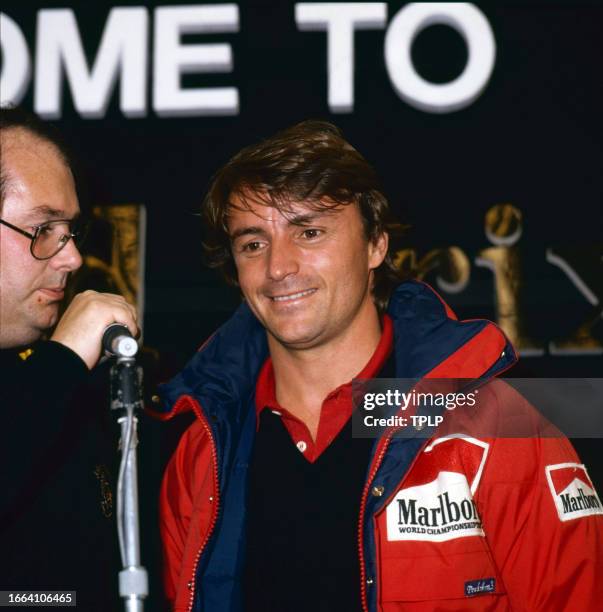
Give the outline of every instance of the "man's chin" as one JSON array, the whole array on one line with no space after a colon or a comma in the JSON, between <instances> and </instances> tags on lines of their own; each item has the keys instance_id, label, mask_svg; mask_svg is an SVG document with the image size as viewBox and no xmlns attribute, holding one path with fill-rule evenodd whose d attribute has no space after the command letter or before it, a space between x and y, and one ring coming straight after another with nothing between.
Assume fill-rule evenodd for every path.
<instances>
[{"instance_id":1,"label":"man's chin","mask_svg":"<svg viewBox=\"0 0 603 612\"><path fill-rule=\"evenodd\" d=\"M286 348L293 350L302 350L314 347L320 344L322 335L318 330L305 328L307 329L297 329L293 330L289 329L269 329L269 335L277 342Z\"/></svg>"},{"instance_id":2,"label":"man's chin","mask_svg":"<svg viewBox=\"0 0 603 612\"><path fill-rule=\"evenodd\" d=\"M35 326L40 337L41 336L46 333L57 324L59 317L59 302L53 302L46 304L36 319Z\"/></svg>"}]
</instances>

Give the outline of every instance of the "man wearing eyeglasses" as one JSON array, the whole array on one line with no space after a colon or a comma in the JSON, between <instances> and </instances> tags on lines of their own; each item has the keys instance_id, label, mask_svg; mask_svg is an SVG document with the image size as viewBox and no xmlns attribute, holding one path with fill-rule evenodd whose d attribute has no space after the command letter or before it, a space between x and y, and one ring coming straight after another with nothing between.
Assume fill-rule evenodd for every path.
<instances>
[{"instance_id":1,"label":"man wearing eyeglasses","mask_svg":"<svg viewBox=\"0 0 603 612\"><path fill-rule=\"evenodd\" d=\"M116 591L107 552L114 539L109 478L90 401L74 401L78 389L100 358L103 329L115 321L125 324L133 334L137 334L136 311L122 296L88 291L76 296L59 321L59 310L69 275L83 265L77 242L81 235L79 204L69 158L57 135L38 119L19 109L1 108L0 113L0 347L2 426L0 430L0 539L2 543L0 589L41 590L47 589L78 590L78 602L85 610L111 610L111 594Z\"/></svg>"},{"instance_id":2,"label":"man wearing eyeglasses","mask_svg":"<svg viewBox=\"0 0 603 612\"><path fill-rule=\"evenodd\" d=\"M41 335L57 323L59 307L69 274L81 266L82 260L76 244L80 229L78 225L79 209L74 180L66 156L58 142L54 142L40 132L32 131L31 125L24 126L21 112L14 109L2 109L2 124L1 234L0 287L2 291L1 306L0 349L24 346L39 339ZM127 325L134 334L137 330L135 309L120 296L87 292L76 297L59 323L51 339L74 351L90 370L100 358L102 332L108 324L118 321Z\"/></svg>"}]
</instances>

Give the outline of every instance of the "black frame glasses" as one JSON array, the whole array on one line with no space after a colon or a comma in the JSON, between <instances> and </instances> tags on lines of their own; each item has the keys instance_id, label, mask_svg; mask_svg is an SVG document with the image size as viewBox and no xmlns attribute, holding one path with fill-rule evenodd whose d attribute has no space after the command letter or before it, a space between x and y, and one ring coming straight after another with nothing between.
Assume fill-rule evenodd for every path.
<instances>
[{"instance_id":1,"label":"black frame glasses","mask_svg":"<svg viewBox=\"0 0 603 612\"><path fill-rule=\"evenodd\" d=\"M72 238L77 248L80 246L87 232L87 228L88 224L80 219L76 220L52 220L33 227L34 231L33 234L14 225L0 218L0 223L13 230L30 239L30 254L36 259L42 261L50 259L60 252ZM34 253L36 242L44 229L58 223L69 224L69 232L61 235L58 241L56 249L49 255L42 257Z\"/></svg>"}]
</instances>

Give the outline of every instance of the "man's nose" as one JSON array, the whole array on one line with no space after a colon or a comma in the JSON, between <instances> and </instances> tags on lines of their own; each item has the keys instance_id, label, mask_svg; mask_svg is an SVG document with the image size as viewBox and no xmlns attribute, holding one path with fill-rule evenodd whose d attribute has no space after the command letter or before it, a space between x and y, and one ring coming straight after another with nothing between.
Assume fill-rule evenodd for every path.
<instances>
[{"instance_id":1,"label":"man's nose","mask_svg":"<svg viewBox=\"0 0 603 612\"><path fill-rule=\"evenodd\" d=\"M270 247L268 263L268 275L272 280L277 281L283 280L289 275L297 273L299 269L299 265L295 248L286 237L281 237L273 240Z\"/></svg>"},{"instance_id":2,"label":"man's nose","mask_svg":"<svg viewBox=\"0 0 603 612\"><path fill-rule=\"evenodd\" d=\"M50 259L50 263L55 269L70 272L74 271L80 268L83 262L82 257L73 239L70 239L64 247L54 256Z\"/></svg>"}]
</instances>

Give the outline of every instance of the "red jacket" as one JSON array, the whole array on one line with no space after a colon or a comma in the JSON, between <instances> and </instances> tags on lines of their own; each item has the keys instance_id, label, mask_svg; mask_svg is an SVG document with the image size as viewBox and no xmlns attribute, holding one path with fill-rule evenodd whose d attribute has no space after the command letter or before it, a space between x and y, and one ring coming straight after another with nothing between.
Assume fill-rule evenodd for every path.
<instances>
[{"instance_id":1,"label":"red jacket","mask_svg":"<svg viewBox=\"0 0 603 612\"><path fill-rule=\"evenodd\" d=\"M458 413L432 439L407 441L385 434L375 448L361 504L358 536L364 609L373 612L458 610L595 611L603 601L603 505L567 438L547 432L550 437L530 436L542 424L530 405L502 381L483 386L477 414ZM224 410L232 422L255 422L241 416L255 410L247 398L266 352L258 338L263 332L245 309L219 331L164 393L172 414L192 409L198 419L185 433L165 472L160 505L161 529L165 556L165 589L176 610L235 610L240 562L229 561L240 553L244 521L242 481L228 457L241 454L252 438L251 426L234 427L224 436L225 425L214 405L228 402L229 395L219 395L224 388L237 399ZM415 282L403 284L394 297L393 319L407 324L410 311L423 337L414 337L412 366L424 368L412 377L467 378L495 374L514 362L513 350L495 325L482 321L460 322L427 286ZM523 438L505 437L520 417L527 424ZM434 351L453 338L443 357ZM234 376L228 369L240 357ZM236 340L236 351L226 339L230 336Z\"/></svg>"}]
</instances>

